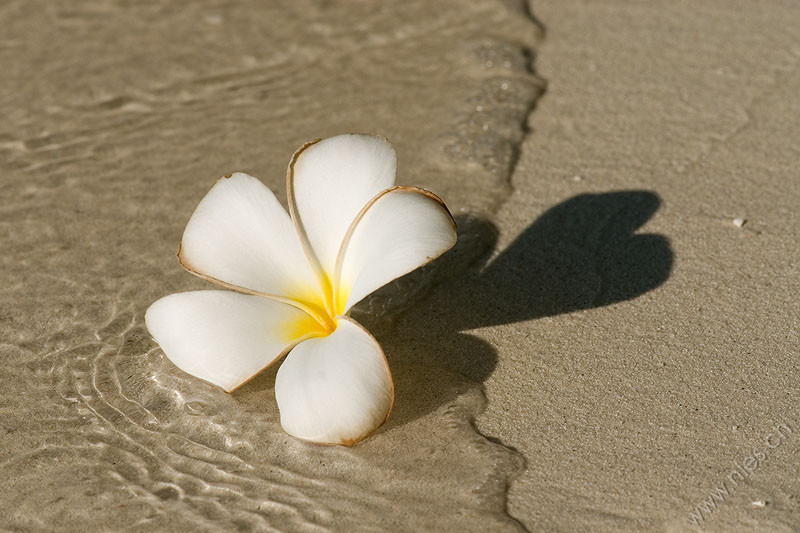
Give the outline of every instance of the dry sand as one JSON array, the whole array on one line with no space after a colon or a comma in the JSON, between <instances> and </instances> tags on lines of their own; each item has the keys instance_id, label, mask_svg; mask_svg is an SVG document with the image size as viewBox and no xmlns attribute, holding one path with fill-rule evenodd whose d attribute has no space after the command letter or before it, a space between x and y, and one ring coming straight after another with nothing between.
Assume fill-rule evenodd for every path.
<instances>
[{"instance_id":1,"label":"dry sand","mask_svg":"<svg viewBox=\"0 0 800 533\"><path fill-rule=\"evenodd\" d=\"M0 155L1 307L0 316L0 469L7 486L0 496L0 527L12 530L517 530L794 531L800 527L798 375L798 133L800 110L800 6L793 2L537 2L528 9L503 1L372 4L357 2L218 3L36 2L13 0L0 5L4 34L0 40ZM399 148L399 182L429 187L446 199L460 222L460 244L448 256L377 293L354 313L384 345L397 384L397 406L385 428L355 448L324 448L296 441L280 431L273 394L274 368L232 396L184 374L169 363L144 329L142 316L149 303L170 292L211 287L180 270L173 254L192 208L218 176L239 170L257 175L283 198L283 172L292 150L306 140L346 131L382 132ZM537 77L527 68L534 53Z\"/></svg>"},{"instance_id":2,"label":"dry sand","mask_svg":"<svg viewBox=\"0 0 800 533\"><path fill-rule=\"evenodd\" d=\"M709 531L797 531L800 527L800 394L798 383L800 292L800 147L800 4L793 2L536 2L532 8L547 29L536 64L549 86L530 120L532 130L513 178L514 193L498 214L500 257L512 250L535 266L534 274L518 265L504 281L529 294L538 318L475 332L500 353L496 369L486 381L489 408L479 420L479 429L523 453L528 467L510 488L509 511L532 530L556 531L651 530L683 531L692 528L690 513L701 513L700 526ZM756 448L769 454L750 474L735 474ZM702 512L697 509L724 481L731 494ZM776 424L787 424L793 433L774 438Z\"/></svg>"}]
</instances>

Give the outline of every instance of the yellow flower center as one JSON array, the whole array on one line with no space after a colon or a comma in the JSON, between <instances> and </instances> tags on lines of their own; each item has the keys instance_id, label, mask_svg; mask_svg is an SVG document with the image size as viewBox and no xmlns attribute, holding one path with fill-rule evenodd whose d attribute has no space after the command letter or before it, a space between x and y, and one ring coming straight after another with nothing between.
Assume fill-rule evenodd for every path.
<instances>
[{"instance_id":1,"label":"yellow flower center","mask_svg":"<svg viewBox=\"0 0 800 533\"><path fill-rule=\"evenodd\" d=\"M350 289L340 286L335 295L331 284L326 278L322 284L322 289L305 285L295 287L289 294L290 298L302 304L305 315L287 321L282 327L282 331L288 340L293 340L305 336L326 336L333 332L336 328L337 317L343 315L349 295Z\"/></svg>"}]
</instances>

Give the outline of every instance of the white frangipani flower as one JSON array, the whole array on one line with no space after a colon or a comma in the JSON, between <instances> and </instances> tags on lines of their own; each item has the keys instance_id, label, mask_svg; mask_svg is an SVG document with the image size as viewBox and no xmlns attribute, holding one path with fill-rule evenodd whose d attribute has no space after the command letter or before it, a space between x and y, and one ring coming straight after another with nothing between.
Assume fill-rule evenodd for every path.
<instances>
[{"instance_id":1,"label":"white frangipani flower","mask_svg":"<svg viewBox=\"0 0 800 533\"><path fill-rule=\"evenodd\" d=\"M436 258L456 243L456 225L442 201L430 192L414 187L394 187L396 156L391 144L379 137L349 134L307 143L293 155L287 175L289 215L270 190L255 178L239 172L219 180L196 208L185 229L177 258L188 271L232 291L210 290L172 294L152 303L146 314L146 325L169 359L184 371L221 387L230 393L288 353L276 376L275 392L283 428L291 435L317 443L350 445L368 436L387 419L394 400L394 388L388 364L379 343L347 314L354 304L383 285Z\"/></svg>"}]
</instances>

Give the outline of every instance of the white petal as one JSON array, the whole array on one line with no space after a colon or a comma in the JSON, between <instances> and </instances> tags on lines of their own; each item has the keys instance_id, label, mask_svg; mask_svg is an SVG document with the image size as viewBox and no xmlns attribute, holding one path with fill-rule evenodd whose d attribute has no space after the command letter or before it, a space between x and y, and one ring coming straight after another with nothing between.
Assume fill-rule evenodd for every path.
<instances>
[{"instance_id":1,"label":"white petal","mask_svg":"<svg viewBox=\"0 0 800 533\"><path fill-rule=\"evenodd\" d=\"M337 255L342 241L348 228L364 205L377 194L393 185L396 167L396 154L390 143L382 138L368 135L346 134L311 143L300 149L294 156L287 179L290 209L301 234L306 236L316 257L327 276L332 277Z\"/></svg>"},{"instance_id":2,"label":"white petal","mask_svg":"<svg viewBox=\"0 0 800 533\"><path fill-rule=\"evenodd\" d=\"M299 438L319 443L352 445L372 433L387 419L394 400L394 387L386 359L377 341L359 325L350 319L343 317L337 321L337 329L327 337L306 340L295 347L281 366L276 377L275 392L283 428L290 434Z\"/></svg>"},{"instance_id":3,"label":"white petal","mask_svg":"<svg viewBox=\"0 0 800 533\"><path fill-rule=\"evenodd\" d=\"M266 298L219 290L209 290L172 294L158 300L149 307L145 317L147 328L172 362L185 372L219 386L229 392L240 386L278 359L308 333L320 329L318 323L306 313L290 305Z\"/></svg>"},{"instance_id":4,"label":"white petal","mask_svg":"<svg viewBox=\"0 0 800 533\"><path fill-rule=\"evenodd\" d=\"M358 301L385 284L431 261L452 247L457 239L455 222L442 201L432 193L415 187L396 187L378 196L363 211L348 233L340 256L334 283L337 315L345 313Z\"/></svg>"},{"instance_id":5,"label":"white petal","mask_svg":"<svg viewBox=\"0 0 800 533\"><path fill-rule=\"evenodd\" d=\"M189 270L207 279L234 288L242 288L263 294L295 299L312 304L323 301L319 283L306 257L290 217L271 191L256 178L242 173L236 173L229 177L220 179L198 205L185 229L179 253L181 264Z\"/></svg>"}]
</instances>

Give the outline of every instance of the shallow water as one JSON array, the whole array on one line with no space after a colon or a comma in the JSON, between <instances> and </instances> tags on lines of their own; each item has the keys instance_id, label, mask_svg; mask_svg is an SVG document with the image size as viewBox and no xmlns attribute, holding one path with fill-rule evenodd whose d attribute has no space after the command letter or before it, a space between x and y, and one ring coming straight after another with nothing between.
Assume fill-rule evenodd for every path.
<instances>
[{"instance_id":1,"label":"shallow water","mask_svg":"<svg viewBox=\"0 0 800 533\"><path fill-rule=\"evenodd\" d=\"M3 237L0 331L2 406L0 410L0 464L8 486L0 498L0 526L24 530L106 528L307 530L344 529L388 530L521 528L505 511L506 487L524 466L524 457L477 433L471 423L485 405L480 383L492 369L493 348L451 326L447 319L419 325L420 310L449 297L436 283L455 279L494 245L490 216L511 190L508 181L528 114L543 86L528 68L538 31L523 7L499 1L375 4L356 2L191 2L32 2L21 0L2 4L0 103L0 226ZM397 384L397 399L391 419L377 434L355 448L321 447L293 440L281 431L273 391L275 367L232 395L182 373L168 361L143 326L143 312L152 301L170 292L211 287L180 269L174 256L183 228L196 203L219 176L238 170L258 176L283 199L284 170L293 150L307 140L349 131L383 133L398 148L398 183L421 185L443 196L461 223L460 244L449 256L379 292L355 312L384 346Z\"/></svg>"}]
</instances>

